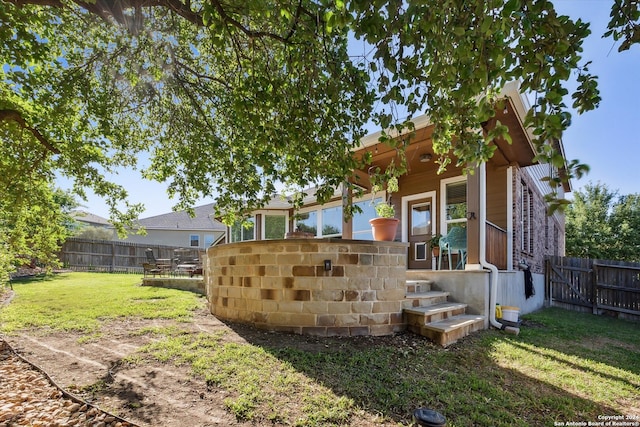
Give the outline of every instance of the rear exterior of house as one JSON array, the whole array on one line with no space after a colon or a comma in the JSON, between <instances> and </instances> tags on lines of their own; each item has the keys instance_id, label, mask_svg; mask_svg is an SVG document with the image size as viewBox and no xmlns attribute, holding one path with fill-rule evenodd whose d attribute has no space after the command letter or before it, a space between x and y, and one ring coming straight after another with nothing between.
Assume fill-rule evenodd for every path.
<instances>
[{"instance_id":1,"label":"rear exterior of house","mask_svg":"<svg viewBox=\"0 0 640 427\"><path fill-rule=\"evenodd\" d=\"M138 225L146 230L146 235L142 235L132 232L123 240L128 242L146 244L151 246L156 245L162 245L204 250L224 237L226 230L225 226L214 218L214 212L213 203L194 207L194 214L192 218L186 211L172 212L138 220Z\"/></svg>"},{"instance_id":2,"label":"rear exterior of house","mask_svg":"<svg viewBox=\"0 0 640 427\"><path fill-rule=\"evenodd\" d=\"M518 307L521 314L537 310L544 305L544 256L564 254L564 219L561 212L548 216L544 195L551 191L543 178L560 172L548 165L533 164L535 154L530 134L522 124L529 107L526 99L519 94L517 84L511 84L504 90L508 108L496 112L495 119L508 126L513 142L495 141L495 154L489 162L477 168L474 174L463 175L461 168L449 166L444 173L438 174L431 139L432 126L425 116L414 119L415 133L407 149L408 173L399 178L399 190L390 196L400 223L395 240L407 248L403 260L407 283L403 302L404 318L409 328L421 333L425 308L418 310L421 319L412 321L407 309L429 305L417 295L426 291L445 292L450 304L465 304L466 315L481 316L481 329L492 323L495 304ZM303 207L295 214L285 202L277 201L252 216L253 228L229 227L226 243L281 239L288 232L296 230L310 233L315 238L348 242L373 239L369 219L376 217L371 195L351 200L363 210L345 223L343 219L343 198L352 196L338 191L334 200L323 205L316 204L311 193ZM452 251L450 264L448 253L439 258L433 256L429 241L433 234L447 235L456 228L466 239L461 250ZM358 155L368 151L373 157L372 164L383 170L395 157L395 151L378 142L379 133L363 138ZM359 186L370 190L368 171L355 171L354 178ZM458 314L438 315L438 319L445 320ZM442 339L443 346L450 343L449 339ZM557 142L558 149L562 152L562 144ZM561 190L569 191L568 185Z\"/></svg>"}]
</instances>

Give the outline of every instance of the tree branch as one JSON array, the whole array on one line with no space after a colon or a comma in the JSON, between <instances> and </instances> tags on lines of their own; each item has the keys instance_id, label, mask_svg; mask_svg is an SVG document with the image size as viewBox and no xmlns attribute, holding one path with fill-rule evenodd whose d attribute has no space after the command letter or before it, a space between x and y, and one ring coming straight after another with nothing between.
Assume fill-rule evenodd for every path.
<instances>
[{"instance_id":1,"label":"tree branch","mask_svg":"<svg viewBox=\"0 0 640 427\"><path fill-rule=\"evenodd\" d=\"M55 147L36 129L28 125L22 116L21 113L15 110L8 109L0 110L0 121L13 121L19 124L23 128L27 130L46 148L51 152L55 154L60 154L60 151Z\"/></svg>"}]
</instances>

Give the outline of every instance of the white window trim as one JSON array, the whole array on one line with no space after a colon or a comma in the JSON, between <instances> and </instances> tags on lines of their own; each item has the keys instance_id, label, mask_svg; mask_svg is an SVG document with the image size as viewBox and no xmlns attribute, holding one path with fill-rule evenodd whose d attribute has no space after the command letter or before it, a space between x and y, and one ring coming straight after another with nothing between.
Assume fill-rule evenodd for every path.
<instances>
[{"instance_id":1,"label":"white window trim","mask_svg":"<svg viewBox=\"0 0 640 427\"><path fill-rule=\"evenodd\" d=\"M285 216L285 234L289 232L289 212L286 210L261 210L254 212L254 217L259 214L261 215L261 240L266 240L266 215L276 216L281 215Z\"/></svg>"},{"instance_id":2,"label":"white window trim","mask_svg":"<svg viewBox=\"0 0 640 427\"><path fill-rule=\"evenodd\" d=\"M437 196L435 191L431 191L405 196L401 198L402 211L401 232L401 242L408 242L408 228L409 202L420 199L429 198L431 199L432 206L431 211L433 213L434 217L431 222L431 234L435 234L436 230L436 220L435 216L437 212Z\"/></svg>"},{"instance_id":3,"label":"white window trim","mask_svg":"<svg viewBox=\"0 0 640 427\"><path fill-rule=\"evenodd\" d=\"M231 243L235 243L249 241L255 241L256 239L256 214L254 213L248 218L253 218L254 222L254 226L252 231L253 235L251 239L247 240L243 239L237 242L231 242L231 237L233 234L232 230L234 225L228 227L228 231L229 241Z\"/></svg>"},{"instance_id":4,"label":"white window trim","mask_svg":"<svg viewBox=\"0 0 640 427\"><path fill-rule=\"evenodd\" d=\"M190 234L189 237L189 247L192 248L201 247L202 240L199 234ZM191 243L193 239L191 238L195 236L196 238L197 236L198 244L197 246L192 246Z\"/></svg>"},{"instance_id":5,"label":"white window trim","mask_svg":"<svg viewBox=\"0 0 640 427\"><path fill-rule=\"evenodd\" d=\"M321 235L322 231L322 223L323 209L330 208L338 206L342 206L342 200L340 199L335 201L330 202L320 205L315 205L301 208L298 212L301 213L306 213L315 211L317 215L316 233L316 237L335 237L343 235L341 234ZM372 198L370 194L359 198L353 199L352 203L358 203ZM297 227L297 221L294 221L294 229L298 228ZM383 196L383 200L386 200L386 191Z\"/></svg>"},{"instance_id":6,"label":"white window trim","mask_svg":"<svg viewBox=\"0 0 640 427\"><path fill-rule=\"evenodd\" d=\"M441 200L440 225L440 232L443 236L447 234L447 224L463 223L467 224L467 218L462 218L454 220L448 221L446 214L446 205L447 207L446 198L446 186L450 184L462 182L467 182L466 176L462 175L443 179L440 182L440 196ZM468 194L467 197L468 200Z\"/></svg>"}]
</instances>

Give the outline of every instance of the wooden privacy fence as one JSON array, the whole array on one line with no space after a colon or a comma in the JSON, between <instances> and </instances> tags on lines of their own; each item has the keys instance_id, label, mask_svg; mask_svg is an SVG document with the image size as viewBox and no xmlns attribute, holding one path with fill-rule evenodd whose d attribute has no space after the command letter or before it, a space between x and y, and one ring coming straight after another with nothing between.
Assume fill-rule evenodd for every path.
<instances>
[{"instance_id":1,"label":"wooden privacy fence","mask_svg":"<svg viewBox=\"0 0 640 427\"><path fill-rule=\"evenodd\" d=\"M63 245L59 254L59 258L64 267L77 271L92 271L134 273L143 273L143 263L147 261L145 250L152 249L156 259L171 259L174 266L178 263L178 257L181 261L197 259L201 256L198 248L182 248L170 246L135 243L116 241L69 238Z\"/></svg>"},{"instance_id":2,"label":"wooden privacy fence","mask_svg":"<svg viewBox=\"0 0 640 427\"><path fill-rule=\"evenodd\" d=\"M551 305L581 311L590 311L595 314L612 313L618 316L640 320L640 264L617 261L559 257L549 257L546 261L546 295Z\"/></svg>"}]
</instances>

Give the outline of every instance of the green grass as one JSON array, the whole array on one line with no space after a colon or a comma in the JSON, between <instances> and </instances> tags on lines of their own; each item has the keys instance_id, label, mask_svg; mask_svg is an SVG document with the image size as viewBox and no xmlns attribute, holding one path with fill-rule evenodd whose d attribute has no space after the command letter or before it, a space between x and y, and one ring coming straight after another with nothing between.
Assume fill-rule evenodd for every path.
<instances>
[{"instance_id":1,"label":"green grass","mask_svg":"<svg viewBox=\"0 0 640 427\"><path fill-rule=\"evenodd\" d=\"M97 333L102 322L117 318L135 318L150 319L155 318L178 319L187 319L192 311L202 303L202 299L191 293L168 289L138 286L141 282L141 276L120 274L70 273L17 281L12 284L16 294L11 303L0 311L0 331L10 333L16 330L33 327L67 331L81 331L87 334Z\"/></svg>"},{"instance_id":2,"label":"green grass","mask_svg":"<svg viewBox=\"0 0 640 427\"><path fill-rule=\"evenodd\" d=\"M256 341L249 335L244 343L229 339L230 329L211 334L186 332L185 325L142 328L136 333L153 335L153 342L127 358L128 363L143 364L151 361L186 366L212 390L226 390L224 405L238 420L298 426L336 426L409 425L413 409L427 406L445 414L448 426L549 426L558 421L597 422L600 415L640 415L640 324L556 309L547 309L527 316L518 337L493 330L479 332L444 350L425 339L408 334L393 338L317 338L315 345L308 345L308 338L268 333L268 340ZM189 292L137 287L138 277L78 273L43 281L14 284L17 295L11 304L0 311L3 331L30 327L97 332L99 323L114 317L168 317L183 322L202 300Z\"/></svg>"}]
</instances>

